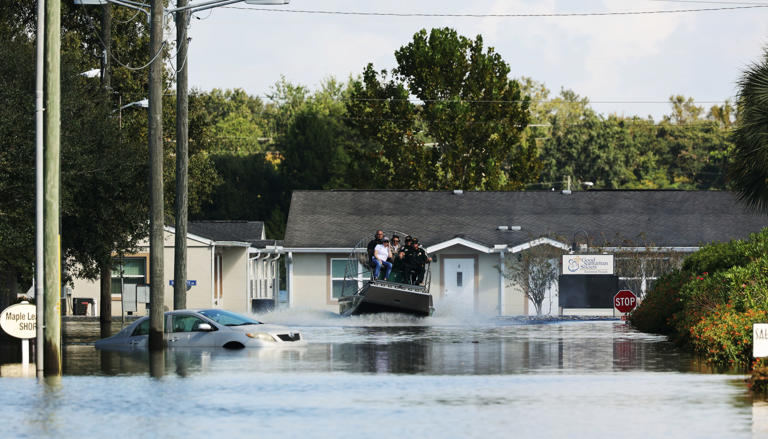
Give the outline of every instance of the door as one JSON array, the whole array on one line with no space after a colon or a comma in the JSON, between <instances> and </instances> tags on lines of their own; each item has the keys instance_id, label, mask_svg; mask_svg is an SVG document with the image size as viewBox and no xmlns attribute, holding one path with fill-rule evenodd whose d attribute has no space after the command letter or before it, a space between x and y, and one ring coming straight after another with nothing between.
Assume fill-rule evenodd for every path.
<instances>
[{"instance_id":1,"label":"door","mask_svg":"<svg viewBox=\"0 0 768 439\"><path fill-rule=\"evenodd\" d=\"M199 347L216 346L216 331L207 331L199 329L199 325L207 322L194 315L182 314L173 314L171 317L171 323L168 340L168 347Z\"/></svg>"},{"instance_id":2,"label":"door","mask_svg":"<svg viewBox=\"0 0 768 439\"><path fill-rule=\"evenodd\" d=\"M453 305L463 309L474 310L475 304L475 258L443 258L444 278L444 300L448 301Z\"/></svg>"}]
</instances>

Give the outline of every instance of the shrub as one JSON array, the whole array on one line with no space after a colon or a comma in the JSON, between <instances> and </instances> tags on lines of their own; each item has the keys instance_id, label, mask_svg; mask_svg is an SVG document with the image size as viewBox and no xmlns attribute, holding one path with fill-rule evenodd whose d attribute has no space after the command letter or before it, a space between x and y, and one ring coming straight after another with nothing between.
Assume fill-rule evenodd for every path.
<instances>
[{"instance_id":1,"label":"shrub","mask_svg":"<svg viewBox=\"0 0 768 439\"><path fill-rule=\"evenodd\" d=\"M677 270L664 275L657 280L653 289L648 292L640 305L629 317L630 324L639 330L645 332L664 334L670 334L674 329L671 325L672 316L683 308L679 296L679 291L687 279L687 274Z\"/></svg>"},{"instance_id":2,"label":"shrub","mask_svg":"<svg viewBox=\"0 0 768 439\"><path fill-rule=\"evenodd\" d=\"M689 328L689 334L691 343L695 350L703 355L707 361L717 366L726 367L737 365L746 366L750 364L752 349L752 323L764 322L768 313L764 310L748 310L744 312L736 311L731 304L718 307L712 312L705 315L696 323Z\"/></svg>"}]
</instances>

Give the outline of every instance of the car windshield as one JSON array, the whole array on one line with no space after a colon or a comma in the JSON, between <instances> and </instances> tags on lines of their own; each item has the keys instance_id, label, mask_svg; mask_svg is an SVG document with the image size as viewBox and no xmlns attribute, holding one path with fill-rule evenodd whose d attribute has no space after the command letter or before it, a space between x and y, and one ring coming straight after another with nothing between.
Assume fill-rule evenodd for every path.
<instances>
[{"instance_id":1,"label":"car windshield","mask_svg":"<svg viewBox=\"0 0 768 439\"><path fill-rule=\"evenodd\" d=\"M232 312L221 310L204 310L199 313L222 325L229 326L234 326L254 324L262 324L260 322Z\"/></svg>"}]
</instances>

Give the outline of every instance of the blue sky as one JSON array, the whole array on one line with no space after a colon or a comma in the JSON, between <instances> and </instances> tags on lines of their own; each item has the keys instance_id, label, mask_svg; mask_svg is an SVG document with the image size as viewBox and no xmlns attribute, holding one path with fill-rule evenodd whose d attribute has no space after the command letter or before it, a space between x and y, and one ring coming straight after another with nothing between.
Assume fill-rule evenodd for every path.
<instances>
[{"instance_id":1,"label":"blue sky","mask_svg":"<svg viewBox=\"0 0 768 439\"><path fill-rule=\"evenodd\" d=\"M520 18L408 17L306 14L220 8L210 12L202 12L192 21L190 31L189 78L191 86L206 90L214 88L243 88L250 94L264 96L282 74L290 81L315 89L328 76L344 79L359 74L369 61L378 69L395 67L394 51L411 40L414 33L423 28L450 26L467 37L482 34L486 46L493 46L511 66L512 77L529 76L557 92L564 86L594 101L593 107L600 112L659 117L669 112L669 104L631 102L665 101L673 94L684 94L709 107L711 101L721 101L734 96L739 75L745 66L760 59L768 42L768 8L666 14ZM756 5L752 2L720 1L581 0L441 1L426 0L408 1L291 0L289 5L267 7L300 10L450 14L571 13L692 9ZM604 101L621 102L597 104Z\"/></svg>"}]
</instances>

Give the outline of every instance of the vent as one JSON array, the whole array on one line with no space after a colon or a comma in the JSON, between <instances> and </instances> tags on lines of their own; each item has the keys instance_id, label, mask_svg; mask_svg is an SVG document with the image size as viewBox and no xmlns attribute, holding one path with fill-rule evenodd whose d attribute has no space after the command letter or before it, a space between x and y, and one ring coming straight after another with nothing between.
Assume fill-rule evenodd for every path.
<instances>
[{"instance_id":1,"label":"vent","mask_svg":"<svg viewBox=\"0 0 768 439\"><path fill-rule=\"evenodd\" d=\"M521 230L521 226L515 226L499 225L501 226L497 226L497 230L502 231L519 231Z\"/></svg>"}]
</instances>

